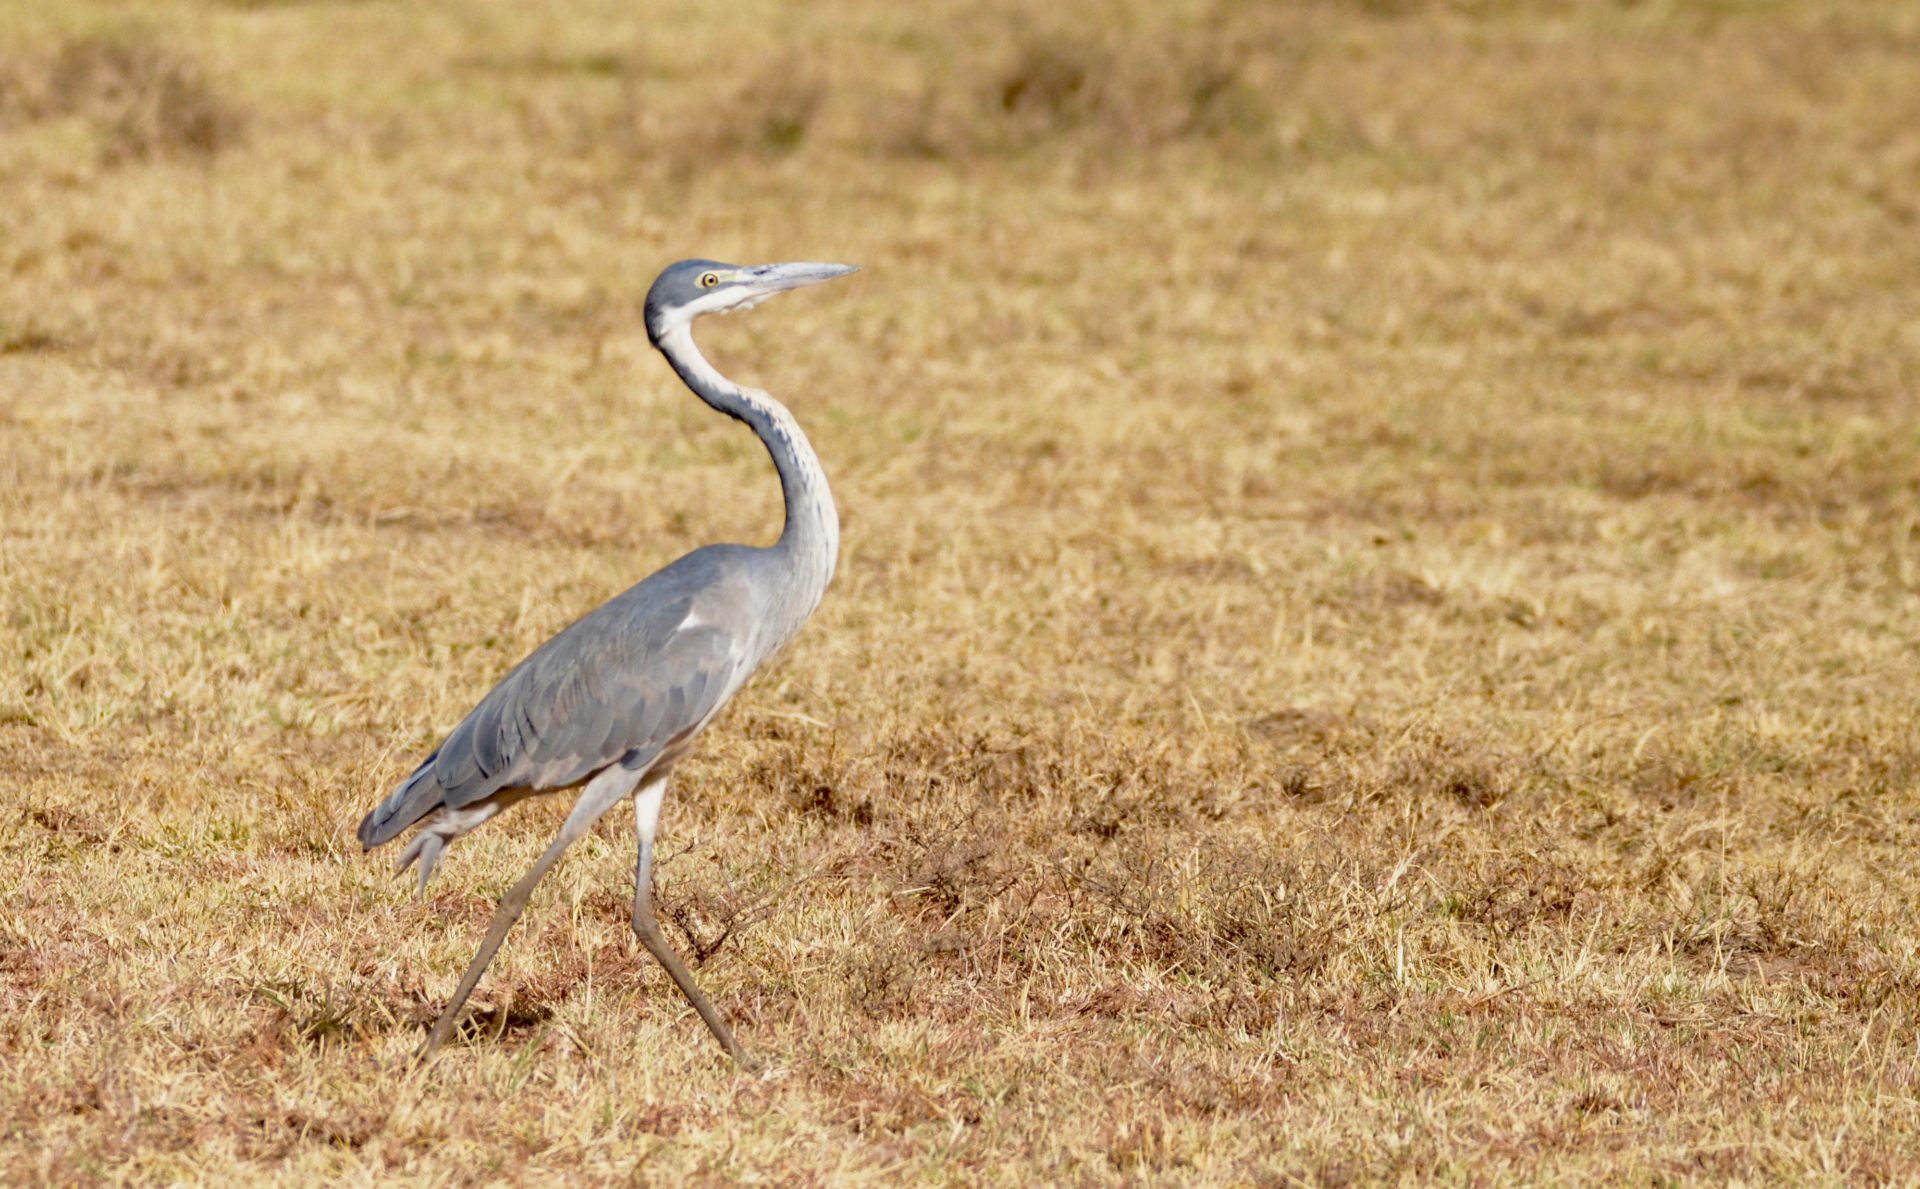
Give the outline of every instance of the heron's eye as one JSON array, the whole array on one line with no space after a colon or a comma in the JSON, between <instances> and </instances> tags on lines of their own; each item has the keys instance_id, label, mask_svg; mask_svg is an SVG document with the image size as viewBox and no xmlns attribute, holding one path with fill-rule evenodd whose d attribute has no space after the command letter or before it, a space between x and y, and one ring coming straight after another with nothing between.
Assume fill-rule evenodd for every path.
<instances>
[{"instance_id":1,"label":"heron's eye","mask_svg":"<svg viewBox=\"0 0 1920 1189\"><path fill-rule=\"evenodd\" d=\"M720 281L717 273L711 271L702 274L698 280L698 284L703 288L710 288L716 285Z\"/></svg>"}]
</instances>

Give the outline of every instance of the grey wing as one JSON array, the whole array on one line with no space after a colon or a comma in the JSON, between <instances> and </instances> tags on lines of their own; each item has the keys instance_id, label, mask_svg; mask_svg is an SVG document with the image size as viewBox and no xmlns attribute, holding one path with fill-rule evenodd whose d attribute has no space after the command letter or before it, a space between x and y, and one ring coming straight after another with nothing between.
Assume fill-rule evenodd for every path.
<instances>
[{"instance_id":1,"label":"grey wing","mask_svg":"<svg viewBox=\"0 0 1920 1189\"><path fill-rule=\"evenodd\" d=\"M360 824L360 840L366 847L379 846L440 805L458 809L510 788L555 789L573 786L616 761L639 766L685 746L744 682L754 663L747 643L751 610L743 591L721 582L690 590L648 582L611 601L551 639L508 674L448 736L438 750Z\"/></svg>"},{"instance_id":2,"label":"grey wing","mask_svg":"<svg viewBox=\"0 0 1920 1189\"><path fill-rule=\"evenodd\" d=\"M636 633L584 631L539 655L496 689L456 728L439 751L434 771L446 805L459 808L509 786L542 789L569 787L611 763L665 750L697 730L733 689L741 657L726 634L706 626L675 630L694 611L690 600L664 608L665 631L657 620Z\"/></svg>"}]
</instances>

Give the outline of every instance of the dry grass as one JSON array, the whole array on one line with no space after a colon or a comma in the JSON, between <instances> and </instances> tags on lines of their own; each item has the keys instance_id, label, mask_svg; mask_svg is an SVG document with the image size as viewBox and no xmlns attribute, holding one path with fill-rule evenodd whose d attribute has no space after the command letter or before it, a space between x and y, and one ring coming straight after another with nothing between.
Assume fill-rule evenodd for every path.
<instances>
[{"instance_id":1,"label":"dry grass","mask_svg":"<svg viewBox=\"0 0 1920 1189\"><path fill-rule=\"evenodd\" d=\"M231 146L238 138L243 122L237 112L222 102L193 61L167 53L140 30L72 37L38 63L30 56L16 57L0 69L0 119L22 122L79 118L92 126L102 164L112 165L165 152L209 156Z\"/></svg>"},{"instance_id":2,"label":"dry grass","mask_svg":"<svg viewBox=\"0 0 1920 1189\"><path fill-rule=\"evenodd\" d=\"M0 741L12 785L0 827L0 1174L13 1181L629 1179L809 1183L1894 1180L1920 1149L1920 874L1920 559L1920 25L1910 4L1108 4L1045 26L1011 4L946 14L844 0L816 6L157 4L0 7L0 650ZM686 255L852 260L867 272L707 331L721 364L790 398L825 457L847 518L842 572L808 635L721 723L670 798L660 893L712 993L776 1071L737 1075L625 930L628 830L606 824L551 877L475 1000L475 1034L422 1073L403 1068L503 890L540 848L561 807L529 807L459 846L423 902L351 843L355 819L506 665L565 621L697 541L769 537L777 493L758 447L684 395L644 344L638 300L663 261Z\"/></svg>"}]
</instances>

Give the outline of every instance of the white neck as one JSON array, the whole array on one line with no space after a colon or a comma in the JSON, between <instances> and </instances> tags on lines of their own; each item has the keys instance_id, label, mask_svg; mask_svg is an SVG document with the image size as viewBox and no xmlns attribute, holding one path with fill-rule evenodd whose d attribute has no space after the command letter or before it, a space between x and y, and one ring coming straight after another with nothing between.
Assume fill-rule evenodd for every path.
<instances>
[{"instance_id":1,"label":"white neck","mask_svg":"<svg viewBox=\"0 0 1920 1189\"><path fill-rule=\"evenodd\" d=\"M802 620L816 605L835 569L839 543L839 523L836 508L821 464L799 423L781 403L764 391L743 387L726 378L708 362L693 340L690 323L682 322L666 328L655 343L687 385L710 406L750 425L767 449L780 477L785 507L785 524L774 550L784 555L797 586L795 595L805 602Z\"/></svg>"}]
</instances>

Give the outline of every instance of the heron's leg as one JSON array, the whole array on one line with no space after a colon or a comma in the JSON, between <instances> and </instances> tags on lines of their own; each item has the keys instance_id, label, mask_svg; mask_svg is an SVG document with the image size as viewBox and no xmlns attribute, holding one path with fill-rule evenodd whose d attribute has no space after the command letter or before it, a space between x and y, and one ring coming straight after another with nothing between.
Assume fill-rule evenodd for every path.
<instances>
[{"instance_id":1,"label":"heron's leg","mask_svg":"<svg viewBox=\"0 0 1920 1189\"><path fill-rule=\"evenodd\" d=\"M517 918L521 915L535 886L572 843L585 834L604 812L631 792L640 775L617 764L601 772L586 786L553 842L501 901L484 939L456 991L440 1015L418 1057L424 1061L446 1040L460 1011Z\"/></svg>"},{"instance_id":2,"label":"heron's leg","mask_svg":"<svg viewBox=\"0 0 1920 1189\"><path fill-rule=\"evenodd\" d=\"M760 1068L760 1063L747 1054L734 1037L727 1025L707 999L660 929L651 904L651 870L658 819L667 781L663 773L640 789L634 799L639 850L632 924L635 932L643 944L670 975L686 998L740 1068L751 1071Z\"/></svg>"}]
</instances>

